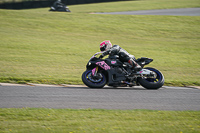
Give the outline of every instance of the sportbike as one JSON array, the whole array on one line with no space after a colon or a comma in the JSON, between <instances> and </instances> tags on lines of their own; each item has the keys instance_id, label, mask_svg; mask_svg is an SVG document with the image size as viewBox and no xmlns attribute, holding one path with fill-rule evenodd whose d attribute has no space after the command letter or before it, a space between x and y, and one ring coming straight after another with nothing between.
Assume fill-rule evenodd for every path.
<instances>
[{"instance_id":1,"label":"sportbike","mask_svg":"<svg viewBox=\"0 0 200 133\"><path fill-rule=\"evenodd\" d=\"M139 71L135 72L131 69L133 67L127 62L121 62L118 58L118 56L110 56L105 59L101 59L97 57L103 52L98 52L92 56L88 62L86 66L86 70L82 75L82 80L85 85L91 88L102 88L106 85L116 87L125 87L130 86L128 87L136 86L140 85L147 89L158 89L163 86L164 82L164 77L162 73L158 70L154 68L150 67L146 67L144 68L145 65L147 65L153 61L153 59L144 57L136 59L135 61L143 68Z\"/></svg>"}]
</instances>

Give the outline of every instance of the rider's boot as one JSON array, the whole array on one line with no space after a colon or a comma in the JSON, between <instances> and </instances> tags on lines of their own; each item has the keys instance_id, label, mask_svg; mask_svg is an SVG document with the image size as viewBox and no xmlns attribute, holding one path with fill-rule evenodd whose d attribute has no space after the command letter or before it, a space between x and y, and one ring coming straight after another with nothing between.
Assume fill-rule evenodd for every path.
<instances>
[{"instance_id":1,"label":"rider's boot","mask_svg":"<svg viewBox=\"0 0 200 133\"><path fill-rule=\"evenodd\" d=\"M131 58L128 62L132 67L133 72L137 72L141 70L143 68L141 66L132 59Z\"/></svg>"}]
</instances>

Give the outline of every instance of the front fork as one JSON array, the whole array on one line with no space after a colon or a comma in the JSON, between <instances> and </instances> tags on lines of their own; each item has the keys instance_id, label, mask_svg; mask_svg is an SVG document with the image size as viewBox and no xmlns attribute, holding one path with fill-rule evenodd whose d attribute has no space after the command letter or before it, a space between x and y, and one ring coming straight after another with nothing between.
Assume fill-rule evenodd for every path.
<instances>
[{"instance_id":1,"label":"front fork","mask_svg":"<svg viewBox=\"0 0 200 133\"><path fill-rule=\"evenodd\" d=\"M104 77L100 74L102 73L98 73L98 66L97 66L93 69L92 70L92 76L93 78L98 80L103 78Z\"/></svg>"},{"instance_id":2,"label":"front fork","mask_svg":"<svg viewBox=\"0 0 200 133\"><path fill-rule=\"evenodd\" d=\"M93 69L92 70L92 76L97 76L98 68L98 66L97 66Z\"/></svg>"}]
</instances>

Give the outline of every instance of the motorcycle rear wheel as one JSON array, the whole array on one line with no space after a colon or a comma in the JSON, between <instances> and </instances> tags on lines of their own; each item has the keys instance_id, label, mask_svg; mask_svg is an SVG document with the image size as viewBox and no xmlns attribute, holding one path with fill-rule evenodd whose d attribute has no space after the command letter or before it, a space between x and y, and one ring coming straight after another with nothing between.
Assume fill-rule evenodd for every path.
<instances>
[{"instance_id":1,"label":"motorcycle rear wheel","mask_svg":"<svg viewBox=\"0 0 200 133\"><path fill-rule=\"evenodd\" d=\"M147 69L156 73L157 74L156 78L138 78L138 83L139 81L140 85L147 89L155 90L158 89L164 85L164 77L162 73L158 70L154 68L148 67L144 68Z\"/></svg>"},{"instance_id":2,"label":"motorcycle rear wheel","mask_svg":"<svg viewBox=\"0 0 200 133\"><path fill-rule=\"evenodd\" d=\"M91 88L103 88L106 84L106 77L103 73L99 73L102 75L102 78L96 79L93 78L92 74L92 70L86 70L82 75L82 80L85 85Z\"/></svg>"}]
</instances>

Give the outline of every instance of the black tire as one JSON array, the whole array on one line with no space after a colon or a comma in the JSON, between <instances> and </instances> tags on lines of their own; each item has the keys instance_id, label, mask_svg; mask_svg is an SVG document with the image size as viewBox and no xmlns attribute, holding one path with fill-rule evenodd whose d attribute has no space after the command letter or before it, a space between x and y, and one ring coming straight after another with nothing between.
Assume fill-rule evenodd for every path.
<instances>
[{"instance_id":1,"label":"black tire","mask_svg":"<svg viewBox=\"0 0 200 133\"><path fill-rule=\"evenodd\" d=\"M82 80L85 85L91 88L103 88L106 84L106 77L103 73L99 73L102 75L102 78L97 80L98 79L94 79L91 77L92 71L93 70L86 70L82 75Z\"/></svg>"},{"instance_id":2,"label":"black tire","mask_svg":"<svg viewBox=\"0 0 200 133\"><path fill-rule=\"evenodd\" d=\"M146 78L138 78L138 83L139 81L140 85L147 89L149 89L153 90L158 89L164 85L164 77L162 73L158 70L154 68L148 67L143 69L147 69L153 71L157 74L157 77L155 79L149 78L144 79Z\"/></svg>"}]
</instances>

